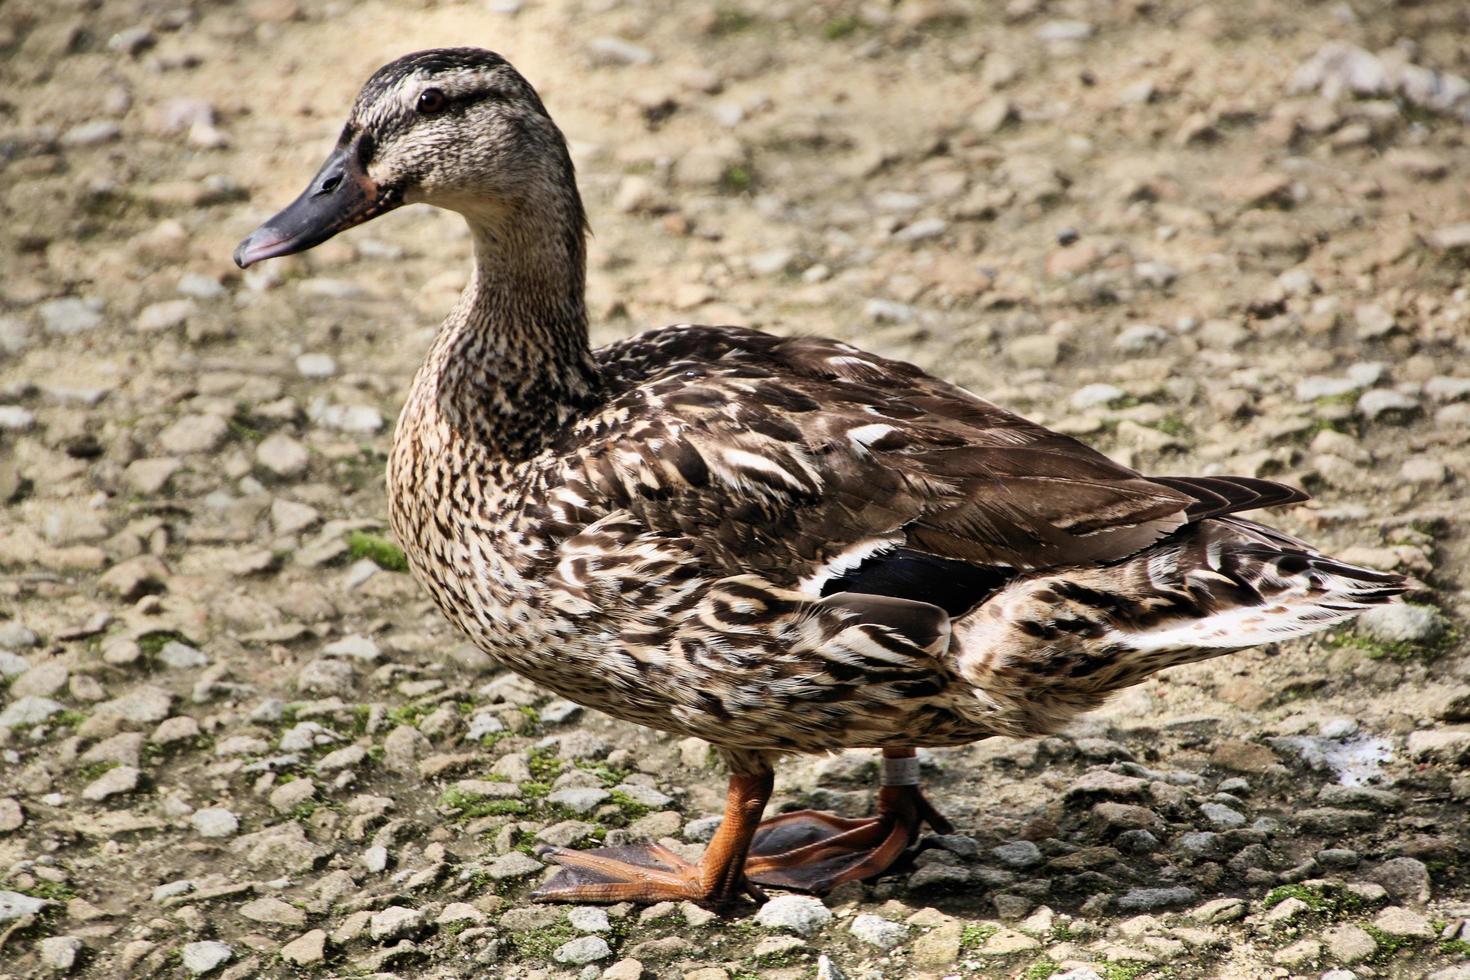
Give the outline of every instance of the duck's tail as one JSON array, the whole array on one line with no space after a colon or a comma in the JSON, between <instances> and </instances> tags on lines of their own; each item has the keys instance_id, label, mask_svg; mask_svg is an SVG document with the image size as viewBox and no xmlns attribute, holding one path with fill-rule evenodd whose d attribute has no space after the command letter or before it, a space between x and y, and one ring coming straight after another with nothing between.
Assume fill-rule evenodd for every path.
<instances>
[{"instance_id":1,"label":"duck's tail","mask_svg":"<svg viewBox=\"0 0 1470 980\"><path fill-rule=\"evenodd\" d=\"M1036 693L1039 688L1078 695L1078 704L1130 685L1161 669L1321 630L1398 596L1408 585L1402 576L1340 562L1279 531L1235 517L1215 517L1185 526L1137 555L1108 564L1073 567L1038 573L1011 582L956 626L959 670L981 689Z\"/></svg>"},{"instance_id":2,"label":"duck's tail","mask_svg":"<svg viewBox=\"0 0 1470 980\"><path fill-rule=\"evenodd\" d=\"M1134 651L1218 650L1243 648L1315 632L1347 619L1372 606L1388 603L1405 590L1407 583L1402 576L1352 565L1327 556L1287 534L1250 521L1228 516L1194 524L1122 564L1141 603L1117 611L1109 640Z\"/></svg>"},{"instance_id":3,"label":"duck's tail","mask_svg":"<svg viewBox=\"0 0 1470 980\"><path fill-rule=\"evenodd\" d=\"M1022 736L1056 732L1078 713L1098 706L1107 696L1165 668L1321 630L1398 596L1408 585L1403 577L1340 562L1279 531L1234 517L1215 517L1187 525L1140 553L1113 563L1051 570L1014 580L955 624L951 651L956 669L977 692L974 704L960 703L958 710L995 732Z\"/></svg>"}]
</instances>

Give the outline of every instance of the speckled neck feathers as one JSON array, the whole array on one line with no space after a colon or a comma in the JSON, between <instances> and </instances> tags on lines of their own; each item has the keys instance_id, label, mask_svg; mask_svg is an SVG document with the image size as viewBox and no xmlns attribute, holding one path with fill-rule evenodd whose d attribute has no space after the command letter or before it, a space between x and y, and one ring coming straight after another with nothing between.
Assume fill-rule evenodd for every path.
<instances>
[{"instance_id":1,"label":"speckled neck feathers","mask_svg":"<svg viewBox=\"0 0 1470 980\"><path fill-rule=\"evenodd\" d=\"M493 459L513 462L534 456L561 430L601 401L598 372L589 347L585 301L585 217L568 162L564 182L543 182L544 199L519 202L514 208L489 207L464 210L474 241L474 274L445 322L415 383L416 394L428 394L441 419Z\"/></svg>"}]
</instances>

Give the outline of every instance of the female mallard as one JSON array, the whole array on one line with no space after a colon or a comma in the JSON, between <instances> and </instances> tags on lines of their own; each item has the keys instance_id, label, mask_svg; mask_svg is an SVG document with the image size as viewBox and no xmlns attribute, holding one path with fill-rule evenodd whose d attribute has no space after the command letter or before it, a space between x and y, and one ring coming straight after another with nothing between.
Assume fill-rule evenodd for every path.
<instances>
[{"instance_id":1,"label":"female mallard","mask_svg":"<svg viewBox=\"0 0 1470 980\"><path fill-rule=\"evenodd\" d=\"M760 882L818 891L883 872L914 839L921 824L946 825L917 788L914 748L1047 733L1159 669L1321 629L1402 592L1401 578L1340 563L1281 533L1230 514L1304 499L1298 490L1258 479L1146 477L916 368L827 339L778 337L739 327L676 325L592 351L584 299L584 213L564 139L530 84L497 54L463 47L410 54L376 71L361 91L333 152L305 192L236 248L239 266L304 250L390 209L417 201L461 212L473 233L475 273L418 371L398 424L388 471L390 518L414 572L449 619L498 661L561 695L626 720L713 742L731 769L726 817L698 866L656 846L549 852L564 869L538 893L547 899L730 902ZM853 821L807 810L760 823L778 756L877 747L886 761L877 817Z\"/></svg>"}]
</instances>

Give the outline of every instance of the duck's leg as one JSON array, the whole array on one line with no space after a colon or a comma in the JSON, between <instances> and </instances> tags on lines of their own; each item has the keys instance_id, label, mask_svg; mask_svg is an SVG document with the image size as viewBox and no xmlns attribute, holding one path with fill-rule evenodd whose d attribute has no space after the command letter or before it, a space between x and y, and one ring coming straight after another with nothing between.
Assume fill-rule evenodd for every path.
<instances>
[{"instance_id":1,"label":"duck's leg","mask_svg":"<svg viewBox=\"0 0 1470 980\"><path fill-rule=\"evenodd\" d=\"M689 900L716 907L729 904L745 893L760 897L760 891L748 882L744 869L749 846L772 790L773 774L768 766L763 772L731 774L723 820L699 864L692 864L659 844L621 846L579 851L545 847L538 853L563 867L556 877L532 894L538 900L592 902Z\"/></svg>"},{"instance_id":2,"label":"duck's leg","mask_svg":"<svg viewBox=\"0 0 1470 980\"><path fill-rule=\"evenodd\" d=\"M953 826L930 804L919 789L917 759L913 748L883 750L883 784L879 792L877 816L864 819L850 819L812 810L795 811L763 822L756 832L746 865L746 876L757 884L824 893L846 882L874 877L887 870L916 839L924 823L941 833L951 832Z\"/></svg>"}]
</instances>

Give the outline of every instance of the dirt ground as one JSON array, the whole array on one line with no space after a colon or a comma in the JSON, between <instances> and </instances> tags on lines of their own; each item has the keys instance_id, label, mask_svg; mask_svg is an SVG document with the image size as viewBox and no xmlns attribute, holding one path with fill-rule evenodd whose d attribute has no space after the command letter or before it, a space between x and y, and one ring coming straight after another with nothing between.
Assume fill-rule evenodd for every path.
<instances>
[{"instance_id":1,"label":"dirt ground","mask_svg":"<svg viewBox=\"0 0 1470 980\"><path fill-rule=\"evenodd\" d=\"M1301 3L1158 0L639 3L610 0L99 2L7 0L0 16L0 977L161 975L747 979L756 978L1470 978L1470 593L1465 485L1470 472L1470 8L1461 0ZM593 225L589 295L598 342L675 321L728 322L838 336L931 369L1147 471L1263 475L1304 485L1316 498L1268 519L1347 558L1413 575L1412 605L1345 630L1164 673L1057 737L932 752L924 779L957 832L927 839L902 869L819 902L787 897L726 923L693 906L567 910L525 897L546 873L534 847L653 837L694 856L712 831L724 783L704 744L640 730L554 699L492 665L444 624L385 543L384 454L410 375L468 273L467 239L458 217L407 207L307 254L240 274L231 247L302 188L334 140L357 87L380 63L416 48L464 43L497 49L524 71L570 138ZM774 802L867 813L877 769L867 753L787 764Z\"/></svg>"}]
</instances>

